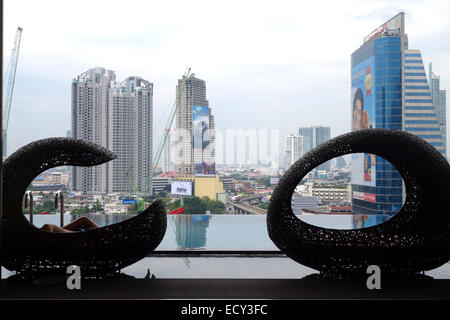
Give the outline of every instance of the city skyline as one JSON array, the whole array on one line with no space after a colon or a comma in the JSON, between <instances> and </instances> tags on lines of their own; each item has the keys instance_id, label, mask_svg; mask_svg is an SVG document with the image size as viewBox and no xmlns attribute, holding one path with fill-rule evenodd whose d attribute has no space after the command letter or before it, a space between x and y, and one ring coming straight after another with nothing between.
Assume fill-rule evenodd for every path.
<instances>
[{"instance_id":1,"label":"city skyline","mask_svg":"<svg viewBox=\"0 0 450 320\"><path fill-rule=\"evenodd\" d=\"M409 33L414 34L410 47L421 47L425 65L432 62L435 73L441 76L440 88L446 90L450 84L450 63L445 58L450 48L439 39L450 29L450 24L442 14L449 5L445 1L431 7L420 3L403 1L393 4L389 2L371 3L352 1L338 6L330 3L328 11L313 5L303 11L320 13L326 23L317 22L315 31L305 34L304 27L313 24L316 18L296 11L302 7L284 3L276 7L260 3L261 16L247 18L252 6L244 4L238 14L231 8L219 8L211 4L205 7L210 14L205 17L211 30L205 30L194 37L186 37L177 19L184 20L177 14L167 22L158 17L147 26L137 20L137 26L130 27L124 22L110 28L98 28L105 18L95 17L93 27L87 29L71 21L81 7L71 7L73 13L69 18L59 6L44 2L37 7L30 1L30 12L39 12L39 21L20 10L25 3L5 1L4 65L7 65L15 29L20 24L24 29L10 123L8 154L30 141L51 136L63 136L70 127L70 85L65 74L70 73L69 79L80 71L99 66L114 69L119 79L131 75L140 76L154 83L154 140L159 141L163 129L159 124L165 122L164 115L175 99L173 89L180 74L189 65L200 78L207 80L209 100L213 101L216 127L223 130L230 128L281 128L280 138L302 126L323 125L332 127L333 136L350 131L349 86L350 54L373 29L400 11L405 11ZM186 8L192 28L205 24L192 9ZM236 24L223 26L222 9L236 17ZM50 7L61 14L46 20L45 10ZM170 8L158 4L153 10L163 16ZM171 49L181 45L189 49L182 56ZM112 21L123 16L116 11L111 11ZM246 18L251 20L251 26L245 26ZM231 110L239 111L239 118ZM93 6L101 8L101 2Z\"/></svg>"}]
</instances>

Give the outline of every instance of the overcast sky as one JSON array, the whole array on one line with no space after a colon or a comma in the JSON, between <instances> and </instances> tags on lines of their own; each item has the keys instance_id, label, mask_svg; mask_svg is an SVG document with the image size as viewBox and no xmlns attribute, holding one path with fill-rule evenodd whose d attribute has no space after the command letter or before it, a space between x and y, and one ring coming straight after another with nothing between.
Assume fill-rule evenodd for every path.
<instances>
[{"instance_id":1,"label":"overcast sky","mask_svg":"<svg viewBox=\"0 0 450 320\"><path fill-rule=\"evenodd\" d=\"M441 89L450 89L450 32L450 1L229 1L135 1L97 1L4 0L4 67L8 63L17 26L24 27L8 134L8 154L36 139L55 136L64 136L70 128L70 85L73 78L90 68L102 67L116 71L118 81L135 74L154 83L154 145L158 145L168 111L175 99L175 84L187 67L207 83L207 95L218 129L241 128L269 129L280 128L282 135L297 132L300 126L321 125L330 126L332 137L350 131L350 54L362 44L363 38L380 25L401 11L406 13L406 29L409 39L409 48L421 50L425 65L433 61L433 71L441 77ZM450 111L446 119L450 125Z\"/></svg>"}]
</instances>

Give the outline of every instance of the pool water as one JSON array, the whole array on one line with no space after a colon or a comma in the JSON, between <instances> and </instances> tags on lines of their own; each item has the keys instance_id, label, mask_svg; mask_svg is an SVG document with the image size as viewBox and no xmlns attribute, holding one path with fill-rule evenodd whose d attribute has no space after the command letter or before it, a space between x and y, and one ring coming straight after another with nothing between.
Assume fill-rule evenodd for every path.
<instances>
[{"instance_id":1,"label":"pool water","mask_svg":"<svg viewBox=\"0 0 450 320\"><path fill-rule=\"evenodd\" d=\"M193 215L168 215L168 221L166 233L162 241L156 250L229 250L278 250L267 234L266 215L208 215L197 214ZM319 214L321 215L302 215L301 219L305 222L327 228L342 229L351 229L372 226L388 219L386 216L331 215ZM104 214L96 215L86 215L100 226L110 225L130 218L135 215L108 215ZM33 222L35 226L40 227L45 224L52 224L59 225L60 215L33 215ZM68 224L80 216L65 214L64 219L64 224Z\"/></svg>"},{"instance_id":2,"label":"pool water","mask_svg":"<svg viewBox=\"0 0 450 320\"><path fill-rule=\"evenodd\" d=\"M178 215L168 217L168 224L166 233L161 243L156 250L178 252L180 256L174 254L149 256L121 270L123 274L142 279L149 275L158 278L207 278L286 279L299 279L318 272L306 266L299 264L287 257L282 255L251 256L244 254L236 256L231 255L219 256L203 255L183 257L183 250L199 250L199 253L211 250L229 250L233 251L246 250L278 250L267 235L266 217L258 215ZM300 217L305 222L330 228L341 229L349 229L363 227L368 227L388 219L388 217L366 217L347 215L308 215ZM119 222L132 217L134 215L87 215L99 225L103 226ZM450 264L446 263L435 270L428 271L424 273L436 279L450 279ZM33 219L36 226L40 227L44 224L49 223L59 225L60 215L35 215ZM69 223L80 216L64 215L64 224ZM2 278L7 278L16 273L2 268Z\"/></svg>"}]
</instances>

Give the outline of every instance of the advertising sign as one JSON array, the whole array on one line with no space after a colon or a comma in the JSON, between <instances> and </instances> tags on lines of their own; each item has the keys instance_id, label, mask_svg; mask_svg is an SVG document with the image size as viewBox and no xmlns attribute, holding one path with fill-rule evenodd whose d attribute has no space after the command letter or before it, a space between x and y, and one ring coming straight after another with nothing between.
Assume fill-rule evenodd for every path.
<instances>
[{"instance_id":1,"label":"advertising sign","mask_svg":"<svg viewBox=\"0 0 450 320\"><path fill-rule=\"evenodd\" d=\"M271 177L270 180L270 185L274 185L278 184L278 183L280 179L281 178L275 177Z\"/></svg>"},{"instance_id":2,"label":"advertising sign","mask_svg":"<svg viewBox=\"0 0 450 320\"><path fill-rule=\"evenodd\" d=\"M175 195L190 196L192 195L192 182L190 181L172 181L171 184L171 194Z\"/></svg>"},{"instance_id":3,"label":"advertising sign","mask_svg":"<svg viewBox=\"0 0 450 320\"><path fill-rule=\"evenodd\" d=\"M361 192L354 191L353 194L353 198L374 203L376 202L376 195L374 194L365 193Z\"/></svg>"},{"instance_id":4,"label":"advertising sign","mask_svg":"<svg viewBox=\"0 0 450 320\"><path fill-rule=\"evenodd\" d=\"M210 142L209 127L209 108L207 107L194 105L192 112L192 119L193 141L193 145L194 149L199 149L204 150Z\"/></svg>"},{"instance_id":5,"label":"advertising sign","mask_svg":"<svg viewBox=\"0 0 450 320\"><path fill-rule=\"evenodd\" d=\"M122 202L122 204L136 204L137 202L137 200L133 199L123 199Z\"/></svg>"},{"instance_id":6,"label":"advertising sign","mask_svg":"<svg viewBox=\"0 0 450 320\"><path fill-rule=\"evenodd\" d=\"M404 32L404 14L400 13L393 18L382 25L376 29L370 34L366 37L364 39L364 43L380 35L384 32L388 30L394 30L402 32Z\"/></svg>"},{"instance_id":7,"label":"advertising sign","mask_svg":"<svg viewBox=\"0 0 450 320\"><path fill-rule=\"evenodd\" d=\"M206 175L210 176L211 175L215 175L215 163L208 164L206 163L196 163L194 164L195 170L195 175L197 176Z\"/></svg>"},{"instance_id":8,"label":"advertising sign","mask_svg":"<svg viewBox=\"0 0 450 320\"><path fill-rule=\"evenodd\" d=\"M194 165L194 169L195 175L199 176L206 175L215 175L215 163L208 163L211 159L207 157L205 152L206 148L210 145L211 138L209 130L210 125L209 120L210 115L210 111L208 107L194 105L192 112L192 120L193 150L195 154L193 158L199 159L203 159L199 161L197 159Z\"/></svg>"},{"instance_id":9,"label":"advertising sign","mask_svg":"<svg viewBox=\"0 0 450 320\"><path fill-rule=\"evenodd\" d=\"M375 74L374 64L375 66L374 55L352 67L352 117L352 131L370 128L375 128L375 94L374 90ZM376 156L371 154L363 153L352 154L352 163L351 180L353 184L368 186L372 187L376 186Z\"/></svg>"}]
</instances>

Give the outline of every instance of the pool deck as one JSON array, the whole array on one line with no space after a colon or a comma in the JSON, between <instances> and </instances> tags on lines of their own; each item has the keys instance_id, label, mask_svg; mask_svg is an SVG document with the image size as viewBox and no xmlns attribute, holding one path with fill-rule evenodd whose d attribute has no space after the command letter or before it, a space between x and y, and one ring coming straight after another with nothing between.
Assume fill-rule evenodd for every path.
<instances>
[{"instance_id":1,"label":"pool deck","mask_svg":"<svg viewBox=\"0 0 450 320\"><path fill-rule=\"evenodd\" d=\"M89 299L222 299L364 299L372 300L377 299L429 299L450 300L450 280L434 279L418 279L384 280L380 290L367 290L365 280L334 280L318 278L313 275L302 279L135 279L131 277L127 279L82 280L81 290L68 290L64 278L53 284L39 284L28 281L3 280L0 289L0 300L23 299L28 300Z\"/></svg>"}]
</instances>

